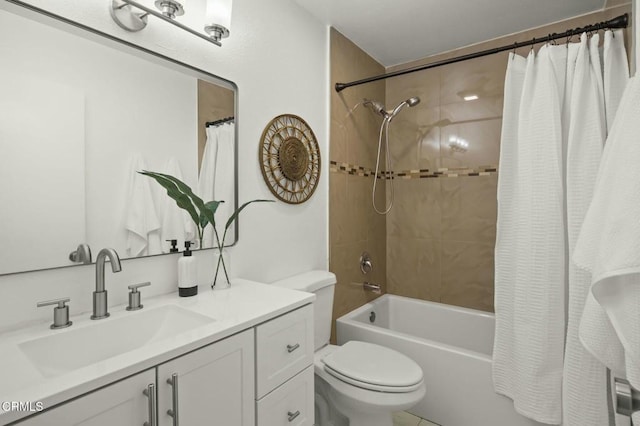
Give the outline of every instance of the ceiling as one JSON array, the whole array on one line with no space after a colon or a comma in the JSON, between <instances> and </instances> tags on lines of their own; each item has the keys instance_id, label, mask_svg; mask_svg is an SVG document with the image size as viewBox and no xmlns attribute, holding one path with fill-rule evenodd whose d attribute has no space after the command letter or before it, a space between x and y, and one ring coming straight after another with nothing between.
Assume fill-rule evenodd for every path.
<instances>
[{"instance_id":1,"label":"ceiling","mask_svg":"<svg viewBox=\"0 0 640 426\"><path fill-rule=\"evenodd\" d=\"M605 0L294 0L326 24L331 25L386 67L404 63L442 52L569 18L603 8Z\"/></svg>"}]
</instances>

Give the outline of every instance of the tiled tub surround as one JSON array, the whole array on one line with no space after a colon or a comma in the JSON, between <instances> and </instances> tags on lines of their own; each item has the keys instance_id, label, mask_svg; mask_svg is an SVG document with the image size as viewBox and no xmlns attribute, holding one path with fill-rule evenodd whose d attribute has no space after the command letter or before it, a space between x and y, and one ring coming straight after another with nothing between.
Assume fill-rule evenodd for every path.
<instances>
[{"instance_id":1,"label":"tiled tub surround","mask_svg":"<svg viewBox=\"0 0 640 426\"><path fill-rule=\"evenodd\" d=\"M471 168L443 168L433 171L428 169L381 173L378 178L394 179L395 204L387 216L380 216L386 220L387 288L388 293L489 311L493 311L493 250L495 242L497 168L493 165ZM339 175L350 181L360 180L367 198L361 202L371 210L371 188L373 172L369 169L332 161L330 167L332 178ZM357 260L356 253L351 253L346 261Z\"/></svg>"},{"instance_id":2,"label":"tiled tub surround","mask_svg":"<svg viewBox=\"0 0 640 426\"><path fill-rule=\"evenodd\" d=\"M331 89L331 117L330 158L357 164L353 173L329 173L329 201L331 207L329 211L330 251L329 269L336 274L337 280L335 291L333 320L377 297L374 293L364 291L361 284L365 281L381 284L385 291L386 279L386 219L376 214L371 207L371 191L377 146L370 141L377 140L381 119L359 103L365 98L378 100L384 103L385 83L380 82L352 88L339 94ZM385 72L383 67L336 30L331 29L331 81L346 81ZM358 261L363 251L370 253L373 263L373 271L365 276L360 271ZM385 197L385 185L378 185L377 199L383 201ZM342 166L337 163L329 165L338 169ZM336 334L332 332L333 340Z\"/></svg>"}]
</instances>

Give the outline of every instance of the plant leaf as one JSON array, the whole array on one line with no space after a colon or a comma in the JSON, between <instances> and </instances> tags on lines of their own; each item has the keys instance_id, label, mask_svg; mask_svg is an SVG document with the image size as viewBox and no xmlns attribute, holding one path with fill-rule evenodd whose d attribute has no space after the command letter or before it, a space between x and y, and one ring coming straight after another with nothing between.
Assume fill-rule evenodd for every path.
<instances>
[{"instance_id":1,"label":"plant leaf","mask_svg":"<svg viewBox=\"0 0 640 426\"><path fill-rule=\"evenodd\" d=\"M190 187L179 179L171 175L154 172L148 172L154 175L162 177L169 180L175 184L180 191L188 196L199 211L204 210L204 201L194 193Z\"/></svg>"},{"instance_id":2,"label":"plant leaf","mask_svg":"<svg viewBox=\"0 0 640 426\"><path fill-rule=\"evenodd\" d=\"M237 218L241 211L249 205L256 202L274 202L274 200L258 199L254 200L252 200L245 203L236 210L229 218L226 223L225 228L225 233L227 232L226 231Z\"/></svg>"},{"instance_id":3,"label":"plant leaf","mask_svg":"<svg viewBox=\"0 0 640 426\"><path fill-rule=\"evenodd\" d=\"M217 201L213 200L215 201L210 201L204 204L205 212L200 212L200 224L203 229L210 222L214 228L215 226L215 213L221 203L224 203L224 201ZM211 219L208 218L206 212L207 210L211 212L210 216Z\"/></svg>"},{"instance_id":4,"label":"plant leaf","mask_svg":"<svg viewBox=\"0 0 640 426\"><path fill-rule=\"evenodd\" d=\"M158 182L162 186L166 189L168 195L175 200L178 207L186 210L196 224L197 226L199 223L199 215L191 198L187 194L180 190L180 187L173 180L168 178L169 175L163 175L158 173L146 171L137 172L152 178Z\"/></svg>"}]
</instances>

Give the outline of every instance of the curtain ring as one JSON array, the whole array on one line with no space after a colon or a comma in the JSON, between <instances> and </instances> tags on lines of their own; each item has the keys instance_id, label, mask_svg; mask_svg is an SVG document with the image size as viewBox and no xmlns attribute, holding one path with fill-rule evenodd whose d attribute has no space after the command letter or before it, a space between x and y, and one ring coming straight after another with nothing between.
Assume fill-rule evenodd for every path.
<instances>
[{"instance_id":1,"label":"curtain ring","mask_svg":"<svg viewBox=\"0 0 640 426\"><path fill-rule=\"evenodd\" d=\"M570 43L572 38L574 34L573 35L573 30L571 30L570 29L569 34L566 39L566 44L568 48L569 43Z\"/></svg>"},{"instance_id":2,"label":"curtain ring","mask_svg":"<svg viewBox=\"0 0 640 426\"><path fill-rule=\"evenodd\" d=\"M532 40L531 44L531 48L530 51L533 51L534 49L534 45L536 44L536 40L535 36Z\"/></svg>"}]
</instances>

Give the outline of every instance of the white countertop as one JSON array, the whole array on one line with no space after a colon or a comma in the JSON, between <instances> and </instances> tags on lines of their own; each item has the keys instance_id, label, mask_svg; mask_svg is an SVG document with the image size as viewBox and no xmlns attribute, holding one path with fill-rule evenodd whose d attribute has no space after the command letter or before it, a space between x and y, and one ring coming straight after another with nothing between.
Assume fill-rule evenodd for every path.
<instances>
[{"instance_id":1,"label":"white countertop","mask_svg":"<svg viewBox=\"0 0 640 426\"><path fill-rule=\"evenodd\" d=\"M69 318L74 322L71 327L59 330L51 330L48 323L0 334L0 402L11 401L23 401L42 402L45 409L103 386L137 373L271 319L314 301L316 295L236 278L229 289L213 291L208 289L200 292L197 296L183 298L174 293L142 300L144 307L141 311L129 312L124 305L109 308L111 316L101 321L109 321L161 306L174 305L211 318L215 321L150 344L105 360L58 376L45 378L18 347L22 343L44 337L92 326L98 322L90 320L87 314ZM29 412L5 411L0 407L0 426L34 413Z\"/></svg>"}]
</instances>

